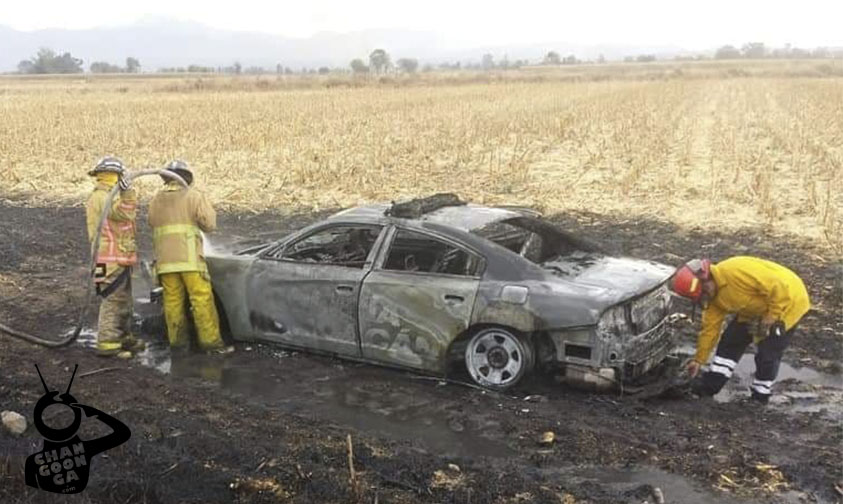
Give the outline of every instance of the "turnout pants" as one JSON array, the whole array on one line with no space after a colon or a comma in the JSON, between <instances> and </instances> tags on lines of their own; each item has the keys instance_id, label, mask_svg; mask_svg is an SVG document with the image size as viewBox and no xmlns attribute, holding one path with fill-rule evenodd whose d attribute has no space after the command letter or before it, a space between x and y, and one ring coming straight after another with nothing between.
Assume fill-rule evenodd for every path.
<instances>
[{"instance_id":1,"label":"turnout pants","mask_svg":"<svg viewBox=\"0 0 843 504\"><path fill-rule=\"evenodd\" d=\"M704 373L698 391L702 395L713 395L720 391L732 375L737 364L747 347L753 340L749 330L749 323L733 320L726 328L717 347L715 355L708 371ZM778 372L783 353L789 343L795 327L778 337L767 336L757 343L757 352L755 356L755 376L751 386L752 398L765 403L769 400L774 382Z\"/></svg>"},{"instance_id":2,"label":"turnout pants","mask_svg":"<svg viewBox=\"0 0 843 504\"><path fill-rule=\"evenodd\" d=\"M223 347L219 326L219 319L214 300L211 284L207 276L197 271L185 272L165 273L158 276L163 290L163 301L168 340L172 348L184 348L188 346L190 341L190 329L188 324L186 308L189 300L193 318L198 338L198 346L203 350L210 350Z\"/></svg>"},{"instance_id":3,"label":"turnout pants","mask_svg":"<svg viewBox=\"0 0 843 504\"><path fill-rule=\"evenodd\" d=\"M133 301L131 285L131 268L119 268L102 282L98 284L98 293L103 298L99 309L97 335L97 350L105 354L118 353L125 343L130 343L135 339L131 334L131 329L133 310Z\"/></svg>"}]
</instances>

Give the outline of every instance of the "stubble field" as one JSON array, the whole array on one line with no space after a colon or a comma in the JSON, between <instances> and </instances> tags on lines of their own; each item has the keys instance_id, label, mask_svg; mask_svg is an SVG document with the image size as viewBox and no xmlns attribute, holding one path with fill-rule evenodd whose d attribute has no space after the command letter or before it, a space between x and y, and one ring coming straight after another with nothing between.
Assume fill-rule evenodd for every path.
<instances>
[{"instance_id":1,"label":"stubble field","mask_svg":"<svg viewBox=\"0 0 843 504\"><path fill-rule=\"evenodd\" d=\"M54 351L0 336L0 407L29 415L41 386L32 364L39 364L50 384L65 380L72 364L80 364L79 398L117 416L133 429L130 441L98 461L83 502L310 502L638 504L663 494L664 502L766 504L839 503L843 484L841 413L843 198L843 77L814 75L814 61L781 72L770 62L727 68L712 64L623 66L613 70L579 68L500 75L470 74L354 79L347 76L310 78L173 76L0 78L0 321L49 336L63 334L75 322L85 283L87 250L82 203L92 188L86 172L102 154L120 155L133 170L159 166L177 156L194 165L199 183L220 211L220 236L279 235L326 215L326 209L452 190L471 201L541 207L553 222L619 253L673 264L700 253L717 260L740 253L758 254L793 268L806 282L814 305L785 356L774 404L763 410L746 403L749 370L729 383L727 396L716 401L587 393L538 378L504 396L445 384L402 372L281 350L270 345L242 344L235 354L219 359L194 355L157 360L102 361L81 344ZM71 502L24 486L23 459L42 441L32 426L19 438L0 430L0 502ZM679 342L692 346L697 322L678 325ZM149 178L137 182L144 199L150 197L160 182ZM148 228L140 226L141 257L151 257ZM547 430L556 433L551 447L536 442ZM350 458L360 483L347 478ZM159 348L162 335L142 335ZM135 295L147 291L139 277Z\"/></svg>"},{"instance_id":2,"label":"stubble field","mask_svg":"<svg viewBox=\"0 0 843 504\"><path fill-rule=\"evenodd\" d=\"M210 78L78 78L54 80L0 79L0 177L3 195L20 194L36 200L59 203L81 202L91 188L85 172L99 156L112 153L123 158L132 169L156 167L177 156L190 162L197 169L199 182L220 209L254 211L272 209L307 210L397 199L449 190L476 202L533 205L550 212L577 210L650 218L713 230L730 230L750 226L804 238L837 256L843 251L843 79L794 77L682 78L600 80L574 79L501 79L480 83L437 80L369 82L364 85L280 86L274 77ZM148 180L139 184L144 195L150 195L156 183Z\"/></svg>"}]
</instances>

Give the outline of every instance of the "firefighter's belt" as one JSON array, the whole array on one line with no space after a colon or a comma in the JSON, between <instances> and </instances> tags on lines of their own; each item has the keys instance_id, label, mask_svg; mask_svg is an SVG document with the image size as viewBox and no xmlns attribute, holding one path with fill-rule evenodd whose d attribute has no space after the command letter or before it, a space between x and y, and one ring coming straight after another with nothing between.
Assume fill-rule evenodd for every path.
<instances>
[{"instance_id":1,"label":"firefighter's belt","mask_svg":"<svg viewBox=\"0 0 843 504\"><path fill-rule=\"evenodd\" d=\"M120 287L125 282L129 281L131 276L131 267L124 267L120 274L113 281L103 288L101 283L96 283L96 291L97 295L103 298L106 298ZM100 265L96 265L98 270Z\"/></svg>"}]
</instances>

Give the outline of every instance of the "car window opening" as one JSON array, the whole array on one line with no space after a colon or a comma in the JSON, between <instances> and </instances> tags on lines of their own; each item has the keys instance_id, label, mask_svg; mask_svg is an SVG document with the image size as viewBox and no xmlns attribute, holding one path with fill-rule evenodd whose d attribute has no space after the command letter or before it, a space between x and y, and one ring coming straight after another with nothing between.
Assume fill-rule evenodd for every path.
<instances>
[{"instance_id":1,"label":"car window opening","mask_svg":"<svg viewBox=\"0 0 843 504\"><path fill-rule=\"evenodd\" d=\"M424 234L401 229L397 232L394 238L384 265L384 269L389 270L445 274L467 276L476 276L479 272L481 261L479 257L457 247Z\"/></svg>"},{"instance_id":2,"label":"car window opening","mask_svg":"<svg viewBox=\"0 0 843 504\"><path fill-rule=\"evenodd\" d=\"M357 268L362 268L365 264L370 252L380 233L382 226L339 226L321 230L285 247L270 256L274 258L311 263L338 265Z\"/></svg>"}]
</instances>

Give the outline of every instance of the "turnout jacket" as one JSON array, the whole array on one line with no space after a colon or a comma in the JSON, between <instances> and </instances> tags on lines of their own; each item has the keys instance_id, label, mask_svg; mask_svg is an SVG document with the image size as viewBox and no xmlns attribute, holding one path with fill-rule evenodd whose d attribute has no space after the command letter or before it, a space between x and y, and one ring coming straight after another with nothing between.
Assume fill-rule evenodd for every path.
<instances>
[{"instance_id":1,"label":"turnout jacket","mask_svg":"<svg viewBox=\"0 0 843 504\"><path fill-rule=\"evenodd\" d=\"M809 297L804 283L794 272L779 264L759 258L746 256L736 256L711 266L711 275L717 286L716 294L702 311L702 324L698 339L695 360L700 363L706 363L720 336L720 331L725 317L730 314L736 314L739 322L748 322L769 315L775 320L783 322L787 331L794 327L811 307ZM767 335L757 335L762 338Z\"/></svg>"},{"instance_id":2,"label":"turnout jacket","mask_svg":"<svg viewBox=\"0 0 843 504\"><path fill-rule=\"evenodd\" d=\"M176 182L169 182L156 195L149 205L148 221L152 230L157 274L198 271L207 272L203 251L203 239L202 232L210 232L216 230L216 213L204 194L192 188L185 188Z\"/></svg>"},{"instance_id":3,"label":"turnout jacket","mask_svg":"<svg viewBox=\"0 0 843 504\"><path fill-rule=\"evenodd\" d=\"M135 220L136 216L137 200L136 193L132 188L115 195L112 201L110 213L104 224L100 240L99 248L96 252L96 262L99 270L96 279L100 283L121 267L131 266L137 263ZM92 248L96 236L98 224L105 206L107 196L114 185L99 181L86 202L86 217L88 236Z\"/></svg>"}]
</instances>

